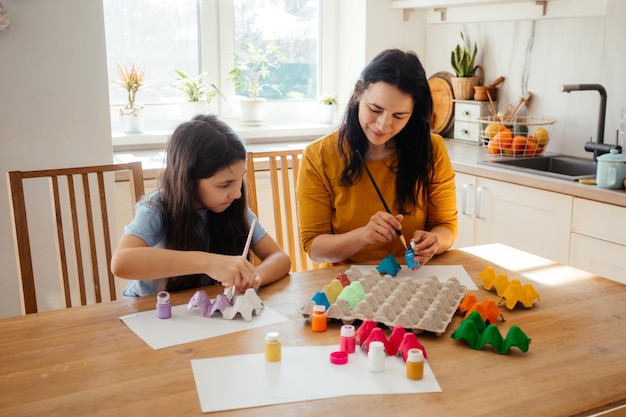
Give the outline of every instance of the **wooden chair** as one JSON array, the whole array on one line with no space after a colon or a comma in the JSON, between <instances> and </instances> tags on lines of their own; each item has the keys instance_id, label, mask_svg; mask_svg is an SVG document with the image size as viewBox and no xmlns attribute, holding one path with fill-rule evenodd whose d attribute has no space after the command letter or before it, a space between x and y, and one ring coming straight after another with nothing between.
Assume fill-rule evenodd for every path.
<instances>
[{"instance_id":1,"label":"wooden chair","mask_svg":"<svg viewBox=\"0 0 626 417\"><path fill-rule=\"evenodd\" d=\"M40 296L40 309L42 300L53 309L61 306L58 295L52 299L52 293L63 294L65 309L78 304L83 305L102 302L103 286L108 285L109 300L117 299L115 280L110 267L112 252L110 223L115 221L110 214L115 212L115 200L112 195L118 188L115 178L121 178L124 184L127 180L130 191L130 202L134 205L144 193L143 173L141 162L31 171L8 171L7 176L16 251L18 273L22 291L22 311L27 314L38 312L37 291ZM56 264L60 284L58 289L50 279L51 266ZM50 248L51 242L56 246L55 251ZM54 252L56 259L51 259Z\"/></svg>"},{"instance_id":2,"label":"wooden chair","mask_svg":"<svg viewBox=\"0 0 626 417\"><path fill-rule=\"evenodd\" d=\"M295 193L295 187L302 150L285 150L287 151L247 152L247 176L246 180L248 203L266 229L276 240L279 245L290 255L292 262L292 272L313 269L317 269L317 265L308 258L300 243L297 218L297 211Z\"/></svg>"}]
</instances>

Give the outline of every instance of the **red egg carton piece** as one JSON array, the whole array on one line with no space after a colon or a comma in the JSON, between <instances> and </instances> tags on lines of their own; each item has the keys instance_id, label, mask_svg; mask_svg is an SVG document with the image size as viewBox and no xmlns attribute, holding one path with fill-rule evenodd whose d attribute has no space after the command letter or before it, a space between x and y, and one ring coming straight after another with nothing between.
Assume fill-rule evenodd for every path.
<instances>
[{"instance_id":1,"label":"red egg carton piece","mask_svg":"<svg viewBox=\"0 0 626 417\"><path fill-rule=\"evenodd\" d=\"M388 355L391 356L397 356L400 352L404 361L406 361L409 349L416 348L422 350L425 359L428 357L425 347L419 341L415 333L408 331L400 326L395 326L390 334L389 338L386 338L382 329L376 326L376 323L372 320L366 320L357 328L356 333L359 338L360 346L368 351L369 345L372 341L378 341L382 342Z\"/></svg>"}]
</instances>

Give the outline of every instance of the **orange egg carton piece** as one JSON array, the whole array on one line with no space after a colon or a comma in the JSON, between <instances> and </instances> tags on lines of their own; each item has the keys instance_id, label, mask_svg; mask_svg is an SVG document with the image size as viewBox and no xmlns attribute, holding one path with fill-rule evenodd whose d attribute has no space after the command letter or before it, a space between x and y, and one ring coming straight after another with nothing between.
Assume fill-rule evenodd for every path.
<instances>
[{"instance_id":1,"label":"orange egg carton piece","mask_svg":"<svg viewBox=\"0 0 626 417\"><path fill-rule=\"evenodd\" d=\"M513 309L519 301L526 308L532 307L535 299L540 300L540 296L536 291L530 282L522 285L519 279L512 279L511 282L506 274L500 274L496 275L495 269L489 266L478 275L478 279L483 280L483 287L489 291L495 287L496 294L501 298L497 301L500 303L505 299L505 304L508 309Z\"/></svg>"},{"instance_id":2,"label":"orange egg carton piece","mask_svg":"<svg viewBox=\"0 0 626 417\"><path fill-rule=\"evenodd\" d=\"M488 299L481 303L478 302L475 295L471 293L468 293L461 302L458 309L461 312L466 311L464 319L467 319L471 313L475 311L479 313L483 321L487 321L491 324L495 324L500 316L504 322L505 320L501 313L494 300Z\"/></svg>"}]
</instances>

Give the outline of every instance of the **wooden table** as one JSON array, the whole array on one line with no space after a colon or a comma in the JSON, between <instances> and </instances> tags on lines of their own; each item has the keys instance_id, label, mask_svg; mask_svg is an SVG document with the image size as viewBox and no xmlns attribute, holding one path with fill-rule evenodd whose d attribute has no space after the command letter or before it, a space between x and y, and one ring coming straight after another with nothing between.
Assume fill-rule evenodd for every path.
<instances>
[{"instance_id":1,"label":"wooden table","mask_svg":"<svg viewBox=\"0 0 626 417\"><path fill-rule=\"evenodd\" d=\"M528 354L513 348L508 355L495 354L488 346L482 351L470 349L465 342L452 340L449 334L461 324L462 316L455 316L445 334L439 337L429 334L417 335L428 351L430 365L442 389L442 393L354 396L223 412L229 416L317 416L322 415L471 416L509 417L590 415L603 410L612 409L609 415L624 415L626 400L626 286L499 245L490 245L450 251L433 260L432 264L462 264L478 286L477 299L497 298L495 294L484 290L476 277L486 266L493 265L496 271L532 284L542 297L532 308L501 309L507 322L497 322L503 337L511 325L518 325L532 340ZM119 316L155 308L155 297L145 297L0 320L0 416L24 416L202 416L190 362L191 359L261 352L265 327L154 351L119 320ZM331 322L327 333L314 333L296 310L320 288L348 267L297 273L261 290L260 295L264 303L292 319L277 326L284 346L337 344L341 322ZM186 304L194 291L172 294L173 305ZM214 287L207 289L212 299L221 289ZM314 389L303 380L302 390Z\"/></svg>"}]
</instances>

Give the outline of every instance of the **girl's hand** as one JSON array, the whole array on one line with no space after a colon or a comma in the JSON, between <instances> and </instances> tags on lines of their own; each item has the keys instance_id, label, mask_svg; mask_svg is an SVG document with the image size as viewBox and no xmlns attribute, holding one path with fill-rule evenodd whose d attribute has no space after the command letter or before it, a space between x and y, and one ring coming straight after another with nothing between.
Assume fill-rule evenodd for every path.
<instances>
[{"instance_id":1,"label":"girl's hand","mask_svg":"<svg viewBox=\"0 0 626 417\"><path fill-rule=\"evenodd\" d=\"M210 257L206 272L209 276L219 281L227 288L234 285L239 292L243 292L247 289L260 285L260 278L256 273L253 265L248 260L241 256L233 256L213 254L208 254Z\"/></svg>"},{"instance_id":2,"label":"girl's hand","mask_svg":"<svg viewBox=\"0 0 626 417\"><path fill-rule=\"evenodd\" d=\"M398 237L397 231L402 227L401 223L403 216L399 214L395 216L384 211L379 211L371 216L367 225L363 228L364 236L363 238L366 244L372 244L380 242L390 242Z\"/></svg>"},{"instance_id":3,"label":"girl's hand","mask_svg":"<svg viewBox=\"0 0 626 417\"><path fill-rule=\"evenodd\" d=\"M420 230L414 231L414 234L411 243L416 260L422 265L428 262L437 252L440 246L437 234L430 232Z\"/></svg>"}]
</instances>

